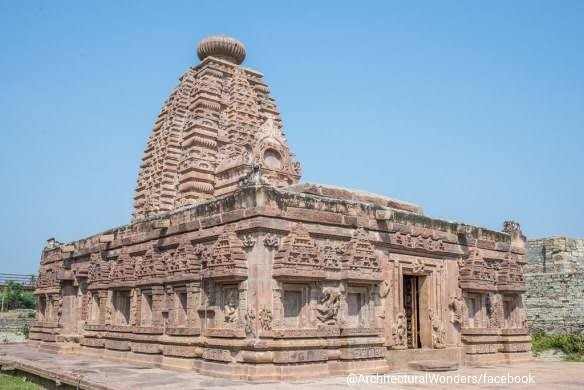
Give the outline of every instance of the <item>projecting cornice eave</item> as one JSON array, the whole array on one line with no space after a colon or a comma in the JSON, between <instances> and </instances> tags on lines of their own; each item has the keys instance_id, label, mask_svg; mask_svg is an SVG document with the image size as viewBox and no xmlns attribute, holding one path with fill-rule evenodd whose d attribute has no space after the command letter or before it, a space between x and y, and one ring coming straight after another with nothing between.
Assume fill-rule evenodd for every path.
<instances>
[{"instance_id":1,"label":"projecting cornice eave","mask_svg":"<svg viewBox=\"0 0 584 390\"><path fill-rule=\"evenodd\" d=\"M201 229L208 229L241 220L262 216L296 222L316 223L332 226L344 226L350 229L360 225L373 232L409 234L426 239L432 238L435 242L456 243L467 246L477 246L479 240L494 241L494 250L498 251L510 247L512 253L522 254L521 248L514 248L509 246L511 238L509 234L458 223L446 221L380 206L369 203L324 197L296 192L264 184L244 186L212 200L204 201L173 210L142 218L131 223L68 244L74 249L66 254L59 247L45 252L45 256L53 258L73 258L90 254L96 251L108 250L122 246ZM381 221L376 219L377 211L390 211L390 218ZM447 250L442 253L456 254L452 251Z\"/></svg>"}]
</instances>

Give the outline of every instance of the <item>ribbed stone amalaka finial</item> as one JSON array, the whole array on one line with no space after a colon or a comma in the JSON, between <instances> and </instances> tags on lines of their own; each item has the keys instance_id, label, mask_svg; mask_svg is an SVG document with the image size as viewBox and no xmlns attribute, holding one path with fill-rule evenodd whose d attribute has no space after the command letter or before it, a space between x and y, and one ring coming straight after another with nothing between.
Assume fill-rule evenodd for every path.
<instances>
[{"instance_id":1,"label":"ribbed stone amalaka finial","mask_svg":"<svg viewBox=\"0 0 584 390\"><path fill-rule=\"evenodd\" d=\"M239 65L244 61L246 54L244 45L239 41L232 37L224 35L217 35L204 38L199 44L197 48L197 55L201 61L210 56L222 59Z\"/></svg>"}]
</instances>

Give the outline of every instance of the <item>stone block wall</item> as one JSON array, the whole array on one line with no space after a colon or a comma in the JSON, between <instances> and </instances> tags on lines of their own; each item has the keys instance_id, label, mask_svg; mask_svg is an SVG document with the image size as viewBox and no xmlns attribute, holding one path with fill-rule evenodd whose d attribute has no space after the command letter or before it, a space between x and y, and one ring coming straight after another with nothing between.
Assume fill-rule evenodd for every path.
<instances>
[{"instance_id":1,"label":"stone block wall","mask_svg":"<svg viewBox=\"0 0 584 390\"><path fill-rule=\"evenodd\" d=\"M549 238L528 240L528 263L525 268L525 273L543 273L566 272L579 272L584 271L584 239L577 239L562 237L553 237Z\"/></svg>"},{"instance_id":2,"label":"stone block wall","mask_svg":"<svg viewBox=\"0 0 584 390\"><path fill-rule=\"evenodd\" d=\"M553 237L551 238L528 240L528 263L525 268L528 291L526 301L528 312L528 320L530 332L534 334L542 332L556 334L584 334L584 272L584 239L576 239L561 237Z\"/></svg>"}]
</instances>

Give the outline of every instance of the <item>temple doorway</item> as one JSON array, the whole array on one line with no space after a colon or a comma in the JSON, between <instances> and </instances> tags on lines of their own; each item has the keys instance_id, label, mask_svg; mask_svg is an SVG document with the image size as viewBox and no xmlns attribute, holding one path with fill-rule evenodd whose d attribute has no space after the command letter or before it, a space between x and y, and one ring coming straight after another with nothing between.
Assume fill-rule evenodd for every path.
<instances>
[{"instance_id":1,"label":"temple doorway","mask_svg":"<svg viewBox=\"0 0 584 390\"><path fill-rule=\"evenodd\" d=\"M403 275L403 303L407 324L407 347L410 349L421 348L420 331L420 309L419 290L420 288L419 277L408 275Z\"/></svg>"}]
</instances>

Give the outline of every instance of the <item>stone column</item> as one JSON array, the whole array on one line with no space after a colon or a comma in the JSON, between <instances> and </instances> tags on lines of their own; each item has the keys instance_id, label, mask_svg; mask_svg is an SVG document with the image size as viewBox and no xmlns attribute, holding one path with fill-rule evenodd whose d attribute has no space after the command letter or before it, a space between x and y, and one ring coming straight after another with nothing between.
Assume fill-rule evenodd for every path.
<instances>
[{"instance_id":1,"label":"stone column","mask_svg":"<svg viewBox=\"0 0 584 390\"><path fill-rule=\"evenodd\" d=\"M140 290L136 288L133 288L130 292L130 306L129 325L133 326L137 326L139 324L138 321L139 318L138 313L138 302L140 298L139 292Z\"/></svg>"},{"instance_id":2,"label":"stone column","mask_svg":"<svg viewBox=\"0 0 584 390\"><path fill-rule=\"evenodd\" d=\"M273 280L272 283L273 305L273 323L274 328L282 328L284 321L283 315L284 317L282 298L283 291L282 290L282 283L276 280Z\"/></svg>"},{"instance_id":3,"label":"stone column","mask_svg":"<svg viewBox=\"0 0 584 390\"><path fill-rule=\"evenodd\" d=\"M100 290L96 293L98 294L99 310L99 318L98 320L99 324L109 324L110 319L111 315L111 292L104 290ZM108 316L108 312L110 313Z\"/></svg>"},{"instance_id":4,"label":"stone column","mask_svg":"<svg viewBox=\"0 0 584 390\"><path fill-rule=\"evenodd\" d=\"M238 283L238 313L237 328L242 328L245 326L244 321L247 308L248 304L247 297L248 285L248 281L246 280Z\"/></svg>"},{"instance_id":5,"label":"stone column","mask_svg":"<svg viewBox=\"0 0 584 390\"><path fill-rule=\"evenodd\" d=\"M163 306L162 312L166 311L167 313L168 325L172 327L177 326L178 322L178 305L173 286L166 286L165 294L164 294L162 306Z\"/></svg>"},{"instance_id":6,"label":"stone column","mask_svg":"<svg viewBox=\"0 0 584 390\"><path fill-rule=\"evenodd\" d=\"M201 326L200 320L198 312L201 302L200 303L201 295L201 289L200 282L192 282L187 285L186 289L187 297L187 315L186 326L190 328L200 328Z\"/></svg>"},{"instance_id":7,"label":"stone column","mask_svg":"<svg viewBox=\"0 0 584 390\"><path fill-rule=\"evenodd\" d=\"M164 307L164 303L165 294L163 286L152 286L151 291L152 289L152 327L163 327L164 325L163 311Z\"/></svg>"}]
</instances>

